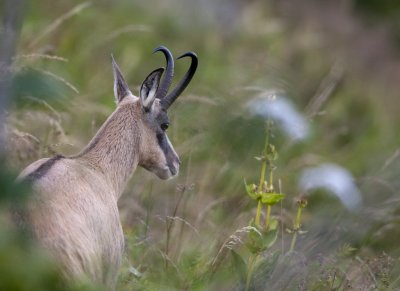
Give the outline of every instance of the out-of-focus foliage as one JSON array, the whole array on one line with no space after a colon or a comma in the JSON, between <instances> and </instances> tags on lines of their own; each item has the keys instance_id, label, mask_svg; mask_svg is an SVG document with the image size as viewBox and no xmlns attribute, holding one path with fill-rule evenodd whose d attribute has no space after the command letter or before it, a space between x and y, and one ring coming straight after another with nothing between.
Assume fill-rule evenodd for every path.
<instances>
[{"instance_id":1,"label":"out-of-focus foliage","mask_svg":"<svg viewBox=\"0 0 400 291\"><path fill-rule=\"evenodd\" d=\"M1 210L0 220L0 290L67 290L55 264L40 249L35 246L27 233L17 229L11 225L10 218L16 208L23 204L29 193L29 189L28 185L22 184L16 185L14 182L15 176L11 174L2 167L0 170L0 212Z\"/></svg>"},{"instance_id":2,"label":"out-of-focus foliage","mask_svg":"<svg viewBox=\"0 0 400 291\"><path fill-rule=\"evenodd\" d=\"M43 0L28 2L18 50L13 65L15 76L12 94L14 102L8 113L8 169L20 170L34 160L57 153L70 154L78 152L90 139L115 106L112 89L111 52L120 65L134 94L148 72L164 64L163 56L150 53L160 44L167 45L177 56L190 49L199 55L199 68L191 84L170 110L171 124L169 135L182 160L181 173L177 179L165 182L141 169L137 170L120 202L121 217L127 240L127 251L118 289L122 290L209 289L242 289L245 281L242 261L232 252L241 247L242 229L255 215L255 206L247 197L242 180L258 181L259 165L255 159L263 147L265 135L265 119L248 108L249 101L275 94L303 116L310 128L305 140L293 140L276 124L273 140L279 153L276 174L286 195L281 207L277 205L272 214L281 224L275 249L265 253L265 262L254 271L253 289L299 288L308 290L358 288L362 290L399 287L399 214L400 164L398 147L400 139L399 90L400 62L398 56L399 6L396 1L263 1L259 0L147 1L59 1ZM348 211L335 196L327 195L326 188L304 193L299 184L303 172L327 163L339 165L351 173L362 197L362 204L356 212ZM0 238L9 262L7 270L22 277L18 284L41 284L40 290L59 282L54 272L30 246L20 247L21 238L5 229ZM302 228L309 231L298 238L295 253L286 254L292 236L284 231L293 225L297 207L294 202L301 193L307 194L308 204L302 215ZM176 81L183 75L188 65L184 59L176 62ZM9 197L10 190L12 177L1 183L1 197ZM18 277L0 272L0 284ZM283 111L278 120L287 120ZM22 268L21 256L27 256Z\"/></svg>"}]
</instances>

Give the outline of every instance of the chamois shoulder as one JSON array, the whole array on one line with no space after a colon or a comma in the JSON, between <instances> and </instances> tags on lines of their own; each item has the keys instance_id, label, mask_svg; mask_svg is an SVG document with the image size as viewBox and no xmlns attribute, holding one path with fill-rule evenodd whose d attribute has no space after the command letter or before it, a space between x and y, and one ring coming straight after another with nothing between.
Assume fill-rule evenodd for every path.
<instances>
[{"instance_id":1,"label":"chamois shoulder","mask_svg":"<svg viewBox=\"0 0 400 291\"><path fill-rule=\"evenodd\" d=\"M32 182L39 179L45 175L47 174L47 173L57 161L64 158L65 157L61 155L57 155L51 158L44 158L34 162L26 167L20 174L17 178L17 181L24 181L24 180Z\"/></svg>"}]
</instances>

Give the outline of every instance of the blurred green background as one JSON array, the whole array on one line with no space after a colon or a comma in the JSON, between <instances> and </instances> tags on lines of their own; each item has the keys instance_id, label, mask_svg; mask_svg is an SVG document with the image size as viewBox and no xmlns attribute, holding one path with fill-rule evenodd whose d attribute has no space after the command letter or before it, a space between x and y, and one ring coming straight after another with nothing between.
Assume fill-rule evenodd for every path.
<instances>
[{"instance_id":1,"label":"blurred green background","mask_svg":"<svg viewBox=\"0 0 400 291\"><path fill-rule=\"evenodd\" d=\"M376 288L400 289L400 2L369 0L316 1L211 0L194 1L25 1L23 25L12 67L14 77L10 94L11 103L7 110L7 154L3 171L12 177L30 163L40 158L62 153L66 155L81 151L115 107L110 55L114 54L134 94L138 95L138 87L149 72L165 63L161 54L151 55L154 48L163 44L177 56L191 50L199 55L199 67L193 81L170 110L171 126L168 134L182 160L180 176L170 181L160 181L152 174L138 168L118 205L128 244L118 290L241 290L240 276L235 273L235 260L227 256L211 275L206 272L222 246L237 229L246 226L254 215L256 206L246 195L243 181L258 181L260 164L254 157L260 155L265 138L265 119L249 109L249 102L273 94L291 104L309 127L308 134L301 141L290 136L279 123L290 117L290 112L280 112L274 127L273 141L278 151L276 179L286 195L283 204L272 209L282 224L276 249L286 249L291 235L284 231L291 226L296 213L295 201L300 195L307 195L308 207L304 211L303 229L309 232L300 236L297 246L297 262L287 266L282 262L274 262L272 270L261 269L258 290L375 290ZM355 186L363 198L357 210L349 210L330 190L321 189L305 192L299 182L305 170L325 164L336 164L351 173ZM10 259L7 267L14 270L13 264L26 264L28 270L44 280L36 290L52 290L58 284L46 267L43 271L34 264L44 265L36 256L26 257L25 263ZM26 249L9 250L11 235L7 226L0 233L0 255L14 252L16 257L25 256ZM3 212L6 212L10 193L25 192L19 189L9 188L13 178L2 179ZM17 265L13 274L22 286L3 290L27 290L31 279ZM176 62L175 79L177 82L190 65L185 59ZM0 272L0 282L13 281ZM5 4L0 6L2 15L6 15Z\"/></svg>"}]
</instances>

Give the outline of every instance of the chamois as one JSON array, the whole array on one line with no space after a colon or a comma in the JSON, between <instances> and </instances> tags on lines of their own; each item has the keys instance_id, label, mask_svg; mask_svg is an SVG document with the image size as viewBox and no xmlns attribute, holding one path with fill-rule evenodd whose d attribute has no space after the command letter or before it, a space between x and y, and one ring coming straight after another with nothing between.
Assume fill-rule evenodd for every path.
<instances>
[{"instance_id":1,"label":"chamois","mask_svg":"<svg viewBox=\"0 0 400 291\"><path fill-rule=\"evenodd\" d=\"M87 279L97 284L102 284L108 289L114 290L124 247L124 238L118 212L117 202L136 167L140 166L152 172L162 179L168 179L178 174L180 162L179 158L166 134L169 124L167 110L188 85L197 69L198 60L195 53L187 52L177 59L188 57L192 60L189 69L174 89L168 94L172 81L174 70L174 60L170 51L163 45L153 51L162 52L166 59L165 76L160 80L165 68L158 68L148 75L141 86L138 98L132 94L113 56L112 63L114 78L114 91L117 107L101 127L86 147L78 155L67 157L60 155L51 158L41 159L27 166L18 177L19 181L25 180L31 182L33 193L19 217L23 224L29 226L35 239L59 262L66 277L74 280Z\"/></svg>"}]
</instances>

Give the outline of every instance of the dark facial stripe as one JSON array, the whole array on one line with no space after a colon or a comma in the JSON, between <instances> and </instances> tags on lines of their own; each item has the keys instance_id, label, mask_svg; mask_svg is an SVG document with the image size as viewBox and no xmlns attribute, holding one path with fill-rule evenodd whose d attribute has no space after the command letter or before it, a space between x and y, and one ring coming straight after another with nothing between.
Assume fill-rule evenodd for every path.
<instances>
[{"instance_id":1,"label":"dark facial stripe","mask_svg":"<svg viewBox=\"0 0 400 291\"><path fill-rule=\"evenodd\" d=\"M168 150L168 145L166 140L165 135L164 133L158 133L157 136L157 140L160 147L163 151L165 155L166 156L167 156Z\"/></svg>"},{"instance_id":2,"label":"dark facial stripe","mask_svg":"<svg viewBox=\"0 0 400 291\"><path fill-rule=\"evenodd\" d=\"M174 168L173 163L173 154L171 149L169 146L165 133L158 133L157 136L158 143L164 154L167 162L167 166L171 169L173 169Z\"/></svg>"},{"instance_id":3,"label":"dark facial stripe","mask_svg":"<svg viewBox=\"0 0 400 291\"><path fill-rule=\"evenodd\" d=\"M56 155L48 160L40 166L34 171L27 175L24 179L24 181L25 181L33 183L34 181L38 180L42 177L48 173L48 172L57 161L65 157L61 155Z\"/></svg>"}]
</instances>

